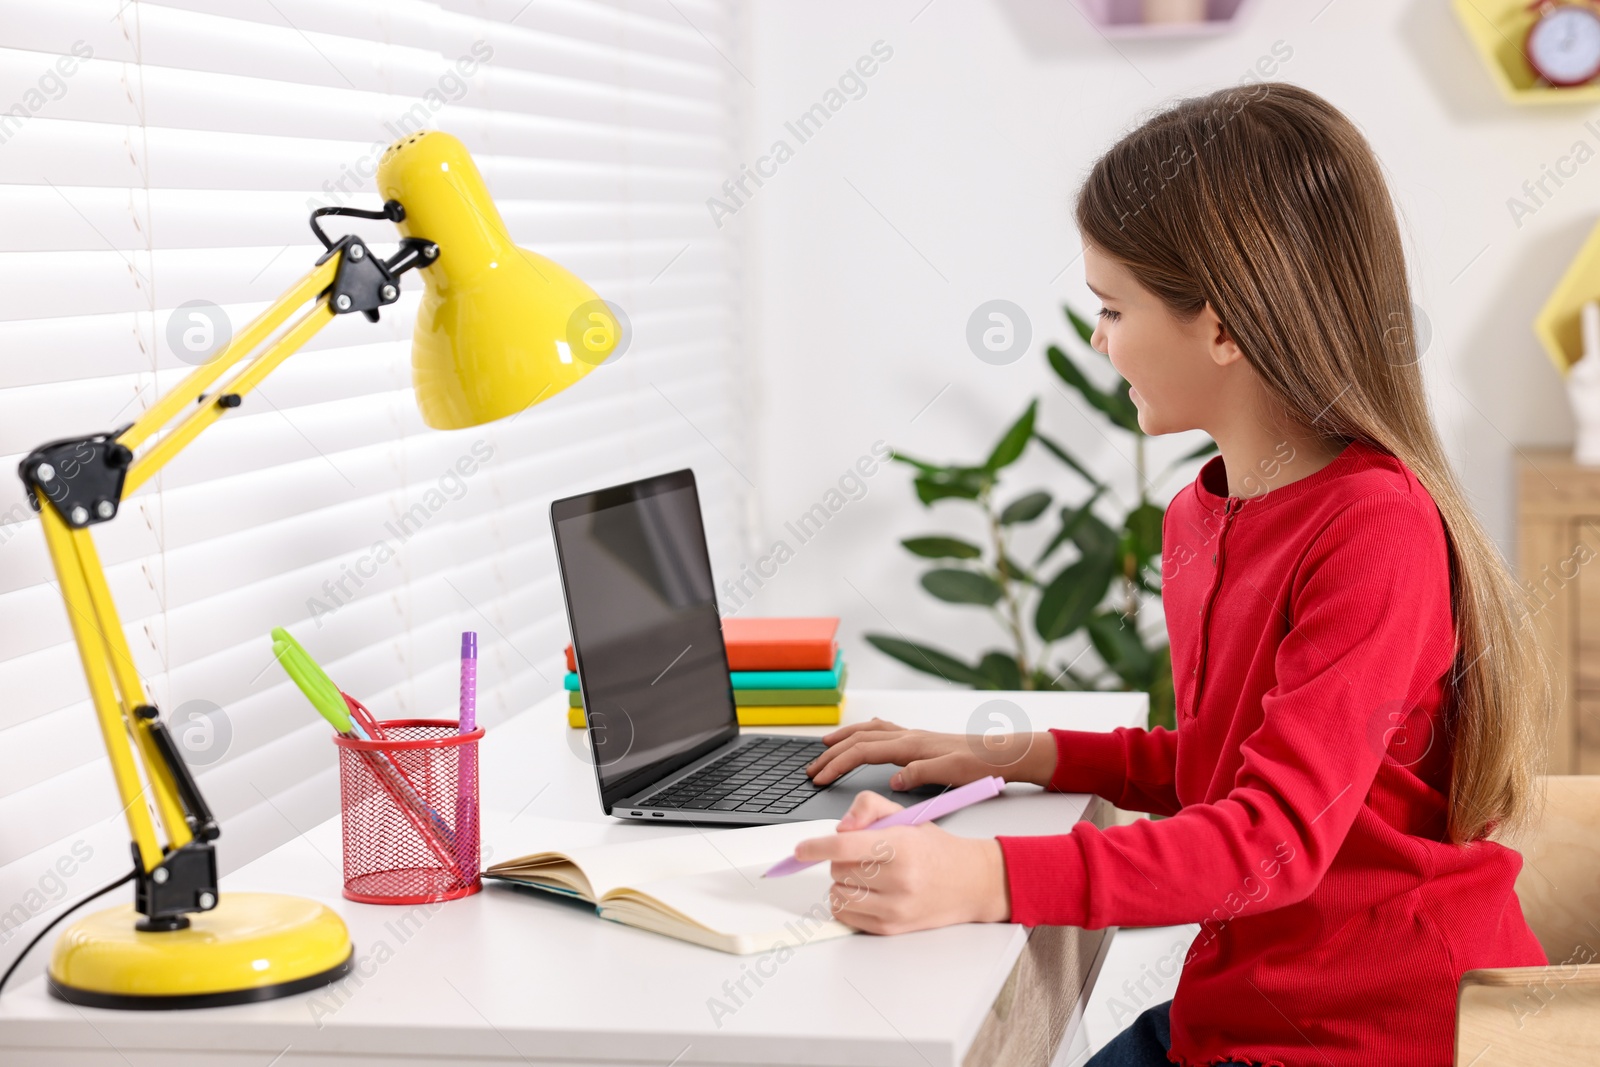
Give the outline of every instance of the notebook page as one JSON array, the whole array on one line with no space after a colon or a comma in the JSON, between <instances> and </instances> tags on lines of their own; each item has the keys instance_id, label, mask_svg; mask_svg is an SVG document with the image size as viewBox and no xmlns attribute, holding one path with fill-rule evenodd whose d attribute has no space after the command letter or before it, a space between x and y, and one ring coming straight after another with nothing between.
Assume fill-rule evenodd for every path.
<instances>
[{"instance_id":1,"label":"notebook page","mask_svg":"<svg viewBox=\"0 0 1600 1067\"><path fill-rule=\"evenodd\" d=\"M838 820L829 819L751 827L719 827L619 843L601 843L598 839L605 827L529 815L516 820L514 826L485 826L485 835L494 839L493 868L525 856L555 851L571 860L584 874L598 899L612 888L666 879L686 874L758 864L764 869L792 852L796 841L833 833Z\"/></svg>"},{"instance_id":2,"label":"notebook page","mask_svg":"<svg viewBox=\"0 0 1600 1067\"><path fill-rule=\"evenodd\" d=\"M613 918L738 954L764 951L783 945L793 947L852 934L854 929L833 919L827 899L832 880L829 864L818 864L788 876L767 879L760 876L771 864L763 863L737 868L725 868L641 884L601 904L601 917ZM717 936L702 938L684 924L695 924Z\"/></svg>"},{"instance_id":3,"label":"notebook page","mask_svg":"<svg viewBox=\"0 0 1600 1067\"><path fill-rule=\"evenodd\" d=\"M764 870L791 853L797 841L833 833L838 820L828 819L786 824L733 828L709 828L691 833L634 842L568 850L567 854L582 868L600 898L613 889L666 880L689 874L723 871L758 864Z\"/></svg>"}]
</instances>

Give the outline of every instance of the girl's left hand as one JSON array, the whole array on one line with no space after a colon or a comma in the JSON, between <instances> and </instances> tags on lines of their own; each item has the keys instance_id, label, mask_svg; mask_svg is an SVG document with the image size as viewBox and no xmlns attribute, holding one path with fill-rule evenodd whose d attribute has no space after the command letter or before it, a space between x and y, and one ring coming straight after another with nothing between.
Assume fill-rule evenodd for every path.
<instances>
[{"instance_id":1,"label":"girl's left hand","mask_svg":"<svg viewBox=\"0 0 1600 1067\"><path fill-rule=\"evenodd\" d=\"M892 934L967 922L1002 922L1010 919L1010 902L1003 855L998 840L961 837L948 833L932 822L868 832L859 829L903 807L876 792L859 792L834 834L800 841L793 852L800 861L830 861L833 880L828 901L836 919L865 933Z\"/></svg>"}]
</instances>

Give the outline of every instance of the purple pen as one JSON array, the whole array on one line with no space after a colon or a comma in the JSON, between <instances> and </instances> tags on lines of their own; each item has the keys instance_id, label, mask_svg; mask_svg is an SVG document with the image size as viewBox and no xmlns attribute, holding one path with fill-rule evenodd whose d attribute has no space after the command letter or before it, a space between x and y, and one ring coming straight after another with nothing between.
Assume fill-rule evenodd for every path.
<instances>
[{"instance_id":1,"label":"purple pen","mask_svg":"<svg viewBox=\"0 0 1600 1067\"><path fill-rule=\"evenodd\" d=\"M959 809L998 795L1004 790L1005 778L997 776L988 776L902 809L875 821L861 830L871 830L903 825L913 825L934 820ZM791 855L764 872L763 877L774 877L792 874L822 861L802 861Z\"/></svg>"},{"instance_id":2,"label":"purple pen","mask_svg":"<svg viewBox=\"0 0 1600 1067\"><path fill-rule=\"evenodd\" d=\"M473 743L460 746L458 750L458 789L456 803L457 853L460 869L476 871L478 864L477 793L477 745ZM477 634L473 631L464 631L461 638L461 648L458 732L463 735L476 730L476 714Z\"/></svg>"},{"instance_id":3,"label":"purple pen","mask_svg":"<svg viewBox=\"0 0 1600 1067\"><path fill-rule=\"evenodd\" d=\"M461 644L460 690L459 703L459 733L469 733L476 728L475 717L477 657L477 636L475 631L466 631L462 633Z\"/></svg>"}]
</instances>

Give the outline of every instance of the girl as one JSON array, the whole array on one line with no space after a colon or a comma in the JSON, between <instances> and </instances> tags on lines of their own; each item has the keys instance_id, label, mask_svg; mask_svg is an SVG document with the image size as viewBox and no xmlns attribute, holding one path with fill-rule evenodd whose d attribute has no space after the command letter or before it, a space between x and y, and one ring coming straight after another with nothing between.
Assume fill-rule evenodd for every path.
<instances>
[{"instance_id":1,"label":"girl","mask_svg":"<svg viewBox=\"0 0 1600 1067\"><path fill-rule=\"evenodd\" d=\"M1090 1062L1092 1066L1243 1063L1325 1067L1451 1064L1458 979L1466 969L1546 964L1512 889L1522 858L1496 840L1532 819L1552 687L1517 586L1465 500L1430 420L1413 333L1413 313L1397 221L1376 159L1355 126L1319 96L1290 84L1264 83L1182 101L1139 127L1096 162L1075 204L1088 284L1104 303L1092 342L1124 377L1146 434L1204 429L1221 449L1168 507L1163 534L1163 595L1178 708L1176 729L1014 734L993 746L874 721L840 728L809 770L823 784L866 762L902 764L897 787L964 783L992 773L1056 790L1097 793L1118 807L1171 817L1047 837L958 838L932 825L873 832L858 829L896 806L863 792L834 835L801 843L797 856L833 861L831 903L842 922L882 934L973 920L1100 927L1200 923L1173 999L1143 1014Z\"/></svg>"}]
</instances>

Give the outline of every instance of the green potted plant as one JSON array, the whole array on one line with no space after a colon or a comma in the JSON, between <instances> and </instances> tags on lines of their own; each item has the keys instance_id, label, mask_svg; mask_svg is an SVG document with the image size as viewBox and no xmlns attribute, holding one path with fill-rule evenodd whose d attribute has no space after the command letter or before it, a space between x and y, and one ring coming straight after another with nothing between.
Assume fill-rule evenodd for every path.
<instances>
[{"instance_id":1,"label":"green potted plant","mask_svg":"<svg viewBox=\"0 0 1600 1067\"><path fill-rule=\"evenodd\" d=\"M1130 501L1037 427L1037 399L1007 428L982 462L970 465L929 463L895 450L893 459L914 468L913 487L925 508L950 499L978 509L985 534L980 543L944 533L903 539L905 550L933 565L919 579L924 590L941 601L980 608L990 613L1006 637L1007 647L987 649L971 661L922 643L878 632L865 635L871 645L909 667L978 689L1141 691L1149 693L1151 725L1175 725L1170 651L1162 635L1147 635L1139 628L1142 605L1160 598L1161 533L1165 509L1148 495L1178 469L1217 450L1211 441L1166 466L1154 480L1146 478L1146 441L1124 379L1103 391L1063 349L1051 344L1046 353L1052 372L1116 430L1132 435L1137 493ZM1002 491L1002 477L1035 441L1086 483L1078 501L1059 503L1049 490ZM1044 518L1054 505L1055 529L1036 556L1026 564L1015 558L1015 534ZM1064 310L1078 337L1089 350L1093 327L1069 307ZM1058 646L1083 630L1089 647L1067 662ZM1090 648L1099 662L1081 663ZM1058 558L1070 546L1075 550L1064 564ZM1111 508L1112 522L1101 517Z\"/></svg>"}]
</instances>

